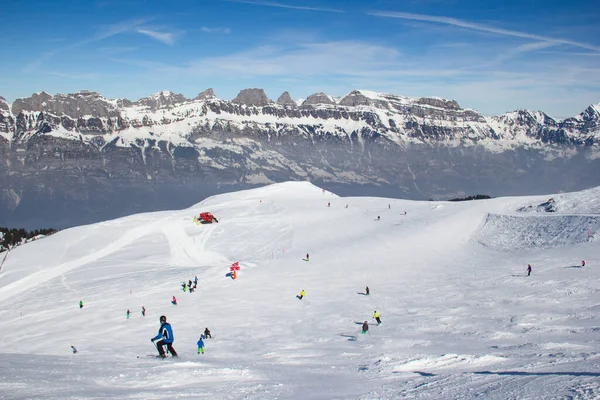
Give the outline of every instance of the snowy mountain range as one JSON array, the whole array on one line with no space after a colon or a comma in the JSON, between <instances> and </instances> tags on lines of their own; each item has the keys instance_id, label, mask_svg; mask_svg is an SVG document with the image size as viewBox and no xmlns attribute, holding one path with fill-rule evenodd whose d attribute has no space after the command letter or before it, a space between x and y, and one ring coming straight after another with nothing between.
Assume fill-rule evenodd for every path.
<instances>
[{"instance_id":1,"label":"snowy mountain range","mask_svg":"<svg viewBox=\"0 0 600 400\"><path fill-rule=\"evenodd\" d=\"M58 214L102 198L108 202L126 198L125 206L140 211L189 205L202 196L226 190L287 180L311 180L344 194L357 194L357 186L363 193L418 198L441 198L463 193L520 194L575 190L599 184L597 169L600 158L600 104L592 105L578 116L558 121L543 113L521 110L488 118L474 110L461 108L456 101L437 98L412 98L357 89L338 99L323 93L315 93L299 104L285 91L274 103L262 89L244 89L231 101L218 99L211 88L190 99L166 90L136 101L124 99L108 99L95 92L86 91L52 96L43 92L9 103L0 97L0 222L33 217L40 205L56 204ZM180 203L173 204L173 190L177 190Z\"/></svg>"}]
</instances>

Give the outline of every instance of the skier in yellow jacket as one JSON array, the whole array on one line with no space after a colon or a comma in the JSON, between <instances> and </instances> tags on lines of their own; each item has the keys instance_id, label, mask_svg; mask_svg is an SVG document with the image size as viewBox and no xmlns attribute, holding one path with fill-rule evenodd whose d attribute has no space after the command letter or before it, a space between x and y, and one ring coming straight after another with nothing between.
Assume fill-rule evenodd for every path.
<instances>
[{"instance_id":1,"label":"skier in yellow jacket","mask_svg":"<svg viewBox=\"0 0 600 400\"><path fill-rule=\"evenodd\" d=\"M379 312L375 311L374 312L373 318L377 321L378 325L379 324L381 323L380 314Z\"/></svg>"}]
</instances>

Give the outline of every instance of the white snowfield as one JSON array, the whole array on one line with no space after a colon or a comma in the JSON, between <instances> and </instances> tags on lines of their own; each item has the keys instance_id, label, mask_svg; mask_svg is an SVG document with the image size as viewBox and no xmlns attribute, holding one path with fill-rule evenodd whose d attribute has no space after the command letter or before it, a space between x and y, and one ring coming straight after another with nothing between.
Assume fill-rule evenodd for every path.
<instances>
[{"instance_id":1,"label":"white snowfield","mask_svg":"<svg viewBox=\"0 0 600 400\"><path fill-rule=\"evenodd\" d=\"M365 197L342 198L305 182L288 182L251 190L215 196L185 210L141 214L67 230L12 250L0 272L0 318L3 332L0 350L0 398L5 399L361 399L599 399L600 387L600 188L568 194L461 202L421 202ZM157 334L160 315L166 315L173 328L178 359L159 360L150 338ZM518 212L519 208L542 203L552 196L556 203L556 212ZM214 214L221 222L209 225L196 225L192 218L205 210ZM206 354L196 354L196 342L206 326L215 337L206 341ZM196 293L184 293L179 285L197 275L199 280ZM225 275L235 260L242 266L235 281ZM381 326L372 319L374 310L381 312ZM369 321L369 333L360 334L363 321ZM526 264L532 264L532 276L526 277ZM307 295L301 300L295 297L304 289ZM170 305L175 294L179 305ZM363 295L367 284L372 293Z\"/></svg>"}]
</instances>

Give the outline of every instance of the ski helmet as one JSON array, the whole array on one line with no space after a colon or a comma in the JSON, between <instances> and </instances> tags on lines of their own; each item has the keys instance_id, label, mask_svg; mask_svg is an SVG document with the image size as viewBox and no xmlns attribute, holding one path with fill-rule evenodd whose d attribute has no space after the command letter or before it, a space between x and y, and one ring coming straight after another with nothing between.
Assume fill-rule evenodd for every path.
<instances>
[{"instance_id":1,"label":"ski helmet","mask_svg":"<svg viewBox=\"0 0 600 400\"><path fill-rule=\"evenodd\" d=\"M166 316L162 315L160 318L160 321L161 323L166 322Z\"/></svg>"}]
</instances>

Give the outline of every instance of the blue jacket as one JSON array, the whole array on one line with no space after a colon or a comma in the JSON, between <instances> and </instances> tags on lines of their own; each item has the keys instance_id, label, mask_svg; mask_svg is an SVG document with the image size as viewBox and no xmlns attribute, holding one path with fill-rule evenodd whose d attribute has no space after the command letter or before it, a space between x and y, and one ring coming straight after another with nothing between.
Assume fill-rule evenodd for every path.
<instances>
[{"instance_id":1,"label":"blue jacket","mask_svg":"<svg viewBox=\"0 0 600 400\"><path fill-rule=\"evenodd\" d=\"M169 323L166 322L162 324L161 325L155 338L154 336L154 340L158 340L162 339L165 343L172 343L174 342L174 338L171 326Z\"/></svg>"},{"instance_id":2,"label":"blue jacket","mask_svg":"<svg viewBox=\"0 0 600 400\"><path fill-rule=\"evenodd\" d=\"M204 347L204 343L202 339L203 338L200 338L197 343L197 345L199 348Z\"/></svg>"}]
</instances>

